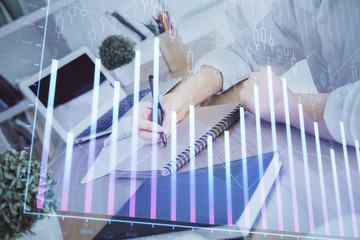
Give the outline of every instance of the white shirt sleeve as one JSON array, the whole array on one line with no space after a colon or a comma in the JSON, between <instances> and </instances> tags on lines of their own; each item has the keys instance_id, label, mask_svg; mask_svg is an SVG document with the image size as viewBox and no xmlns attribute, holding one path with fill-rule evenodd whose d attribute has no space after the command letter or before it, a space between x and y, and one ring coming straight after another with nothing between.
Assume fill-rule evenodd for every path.
<instances>
[{"instance_id":1,"label":"white shirt sleeve","mask_svg":"<svg viewBox=\"0 0 360 240\"><path fill-rule=\"evenodd\" d=\"M283 0L279 0L260 23L253 27L249 25L242 11L242 7L240 2L231 9L228 9L228 22L235 36L235 42L224 48L213 51L208 53L199 59L195 65L194 71L198 72L202 66L207 65L212 67L221 72L223 79L223 91L247 78L251 72L257 71L262 67L271 64L273 70L277 75L281 75L291 67L291 64L278 60L278 54L287 54L289 58L293 57L298 61L305 57L295 42L301 42L297 26L296 18L290 18L287 16L294 16L297 5L292 1Z\"/></svg>"},{"instance_id":2,"label":"white shirt sleeve","mask_svg":"<svg viewBox=\"0 0 360 240\"><path fill-rule=\"evenodd\" d=\"M337 142L342 143L342 139L340 123L341 121L343 122L345 138L347 144L350 145L355 146L355 141L358 141L360 137L360 81L359 81L352 84L346 85L337 89L331 93L326 103L324 113L324 120L326 125L329 132L332 136Z\"/></svg>"}]
</instances>

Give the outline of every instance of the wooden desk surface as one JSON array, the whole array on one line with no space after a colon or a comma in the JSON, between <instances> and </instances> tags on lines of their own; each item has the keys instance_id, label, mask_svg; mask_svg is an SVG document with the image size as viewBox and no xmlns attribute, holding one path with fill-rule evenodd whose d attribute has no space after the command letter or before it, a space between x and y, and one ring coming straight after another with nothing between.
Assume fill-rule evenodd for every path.
<instances>
[{"instance_id":1,"label":"wooden desk surface","mask_svg":"<svg viewBox=\"0 0 360 240\"><path fill-rule=\"evenodd\" d=\"M330 155L330 148L334 149L336 164L336 171L340 188L338 189L342 203L341 207L343 218L351 222L346 222L345 235L352 236L351 218L346 217L351 215L349 188L353 191L353 199L355 203L355 214L360 212L360 203L356 200L360 198L360 185L355 148L347 147L349 158L350 173L352 184L348 189L346 173L346 165L342 145L335 143L331 144L325 140L320 140L320 156L318 153L314 136L306 134L305 142L308 150L304 153L300 131L295 128L290 128L292 145L288 145L287 132L285 124L276 124L277 149L284 163L283 168L277 182L266 200L266 204L256 221L254 227L261 235L252 234L254 240L265 234L271 235L271 232L282 233L286 231L291 233L296 231L309 233L312 228L316 234L325 234L325 221L331 226L330 233L339 236L338 219L334 186L334 173L332 167ZM69 201L69 212L58 212L62 214L74 214L82 216L84 211L86 186L79 183L87 170L89 143L74 146L73 162L71 176L71 189ZM64 232L64 239L89 239L107 223L104 221L97 221L75 220L71 218L59 219ZM91 183L92 187L92 206L91 213L106 219L112 217L107 215L107 201L109 178L104 177ZM247 114L245 122L246 132L247 156L256 155L258 151L255 118L252 114ZM56 179L58 179L57 192L61 194L65 152L65 144L59 144L53 161L50 166L53 170ZM261 139L263 152L274 151L273 140L270 123L261 120ZM237 102L237 90L236 86L224 93L210 98L202 105L213 105L233 102ZM115 198L115 207L121 207L129 196L129 180L116 180L115 196L128 196ZM184 70L171 74L166 70L165 63L161 60L160 80L171 79L180 75L184 76ZM152 63L147 63L141 67L141 77L143 84L147 83L147 76L152 73ZM95 155L102 149L102 138L96 142ZM91 228L94 234L84 234L79 230L82 229ZM239 124L237 125L232 134L240 136ZM310 186L305 184L308 178ZM137 186L141 185L141 181L137 181ZM131 91L131 86L126 91ZM309 224L311 219L314 224ZM86 217L92 216L86 213Z\"/></svg>"}]
</instances>

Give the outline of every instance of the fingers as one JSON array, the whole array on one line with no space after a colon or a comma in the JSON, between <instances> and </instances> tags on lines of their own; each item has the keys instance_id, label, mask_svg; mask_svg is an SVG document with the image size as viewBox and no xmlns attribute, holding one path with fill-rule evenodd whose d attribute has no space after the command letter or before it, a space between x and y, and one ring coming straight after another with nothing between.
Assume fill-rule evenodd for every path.
<instances>
[{"instance_id":1,"label":"fingers","mask_svg":"<svg viewBox=\"0 0 360 240\"><path fill-rule=\"evenodd\" d=\"M144 130L140 130L138 136L139 134L139 137L143 139L145 143L145 144L149 145L153 143L153 134L157 135L154 137L156 137L155 139L156 143L161 141L161 138L160 133L157 133L149 131Z\"/></svg>"},{"instance_id":2,"label":"fingers","mask_svg":"<svg viewBox=\"0 0 360 240\"><path fill-rule=\"evenodd\" d=\"M144 130L152 132L152 131L157 132L162 132L164 131L163 127L156 123L149 120L142 119L138 121L140 122L139 123L138 127L140 130Z\"/></svg>"}]
</instances>

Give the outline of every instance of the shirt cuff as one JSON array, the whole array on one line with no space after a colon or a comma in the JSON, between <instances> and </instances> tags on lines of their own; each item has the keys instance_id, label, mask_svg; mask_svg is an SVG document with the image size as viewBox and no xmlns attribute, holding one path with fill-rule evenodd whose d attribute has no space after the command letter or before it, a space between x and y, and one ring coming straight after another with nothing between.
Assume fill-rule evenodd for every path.
<instances>
[{"instance_id":1,"label":"shirt cuff","mask_svg":"<svg viewBox=\"0 0 360 240\"><path fill-rule=\"evenodd\" d=\"M194 69L194 73L199 72L200 68L205 65L210 66L214 68L220 72L223 78L223 83L222 90L224 91L228 89L232 86L242 81L248 77L251 71L251 69L248 64L246 64L242 57L230 50L225 48L221 49L218 49L210 52L201 57L196 63Z\"/></svg>"}]
</instances>

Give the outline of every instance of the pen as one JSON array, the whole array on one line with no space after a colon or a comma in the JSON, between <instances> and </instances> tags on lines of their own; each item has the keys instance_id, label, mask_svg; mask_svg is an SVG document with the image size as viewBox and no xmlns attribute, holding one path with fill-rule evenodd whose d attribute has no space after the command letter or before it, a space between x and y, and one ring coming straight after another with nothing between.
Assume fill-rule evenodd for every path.
<instances>
[{"instance_id":1,"label":"pen","mask_svg":"<svg viewBox=\"0 0 360 240\"><path fill-rule=\"evenodd\" d=\"M160 125L162 125L163 120L162 117L163 112L160 104L158 100L157 102L158 102L157 114L158 116L157 123ZM152 95L154 101L156 96L154 96L153 89L153 75L149 75L149 82ZM160 134L163 142L166 147L167 144L167 138L164 132L161 132Z\"/></svg>"},{"instance_id":2,"label":"pen","mask_svg":"<svg viewBox=\"0 0 360 240\"><path fill-rule=\"evenodd\" d=\"M130 29L134 32L140 36L141 40L145 40L146 38L146 36L144 35L137 29L124 18L119 14L115 11L111 14L115 17L115 18L125 26Z\"/></svg>"},{"instance_id":3,"label":"pen","mask_svg":"<svg viewBox=\"0 0 360 240\"><path fill-rule=\"evenodd\" d=\"M168 28L168 30L171 30L172 28L172 26L170 22L170 18L168 12L168 11L165 12L166 16L166 20Z\"/></svg>"}]
</instances>

